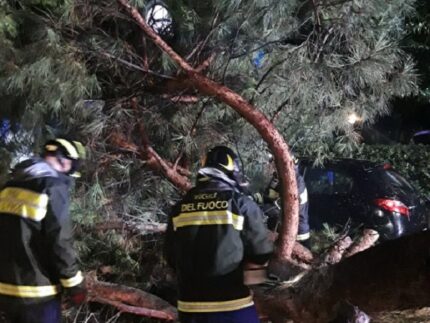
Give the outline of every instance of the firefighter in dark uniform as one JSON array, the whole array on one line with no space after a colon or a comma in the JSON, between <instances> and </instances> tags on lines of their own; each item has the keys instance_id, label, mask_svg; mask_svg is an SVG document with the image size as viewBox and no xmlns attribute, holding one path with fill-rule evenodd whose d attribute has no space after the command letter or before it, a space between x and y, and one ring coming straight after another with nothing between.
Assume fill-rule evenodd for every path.
<instances>
[{"instance_id":1,"label":"firefighter in dark uniform","mask_svg":"<svg viewBox=\"0 0 430 323\"><path fill-rule=\"evenodd\" d=\"M262 211L254 201L241 191L241 184L244 183L236 154L226 146L216 146L208 152L203 167L198 172L197 183L174 208L169 219L165 245L166 258L170 265L176 269L178 281L178 306L180 321L184 323L192 322L196 323L211 322L253 323L259 321L249 288L244 284L244 264L253 264L247 268L264 267L272 253L273 245L268 239L268 232L265 226Z\"/></svg>"},{"instance_id":2,"label":"firefighter in dark uniform","mask_svg":"<svg viewBox=\"0 0 430 323\"><path fill-rule=\"evenodd\" d=\"M67 302L77 305L85 300L85 289L83 285L83 276L78 267L73 246L72 230L69 215L69 190L72 175L76 175L79 162L85 151L82 145L78 142L59 138L48 142L44 148L43 158L35 157L18 164L13 171L10 179L0 193L0 244L2 248L0 255L0 311L5 313L10 322L19 323L59 323L61 319L61 303L59 294L63 294Z\"/></svg>"},{"instance_id":3,"label":"firefighter in dark uniform","mask_svg":"<svg viewBox=\"0 0 430 323\"><path fill-rule=\"evenodd\" d=\"M257 203L259 203L264 212L269 230L277 232L281 219L281 210L279 202L279 180L276 172L275 171L268 186L262 196L259 192L253 196ZM299 197L299 221L298 234L296 240L306 247L310 249L310 233L308 209L309 206L308 201L308 195L306 185L303 176L300 174L297 159L293 157L295 164L295 171L297 186Z\"/></svg>"}]
</instances>

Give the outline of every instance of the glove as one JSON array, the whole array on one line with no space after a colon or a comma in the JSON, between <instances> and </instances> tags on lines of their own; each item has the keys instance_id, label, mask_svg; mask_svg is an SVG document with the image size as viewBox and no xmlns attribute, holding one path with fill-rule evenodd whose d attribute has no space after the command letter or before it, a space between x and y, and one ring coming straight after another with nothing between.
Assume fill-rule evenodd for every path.
<instances>
[{"instance_id":1,"label":"glove","mask_svg":"<svg viewBox=\"0 0 430 323\"><path fill-rule=\"evenodd\" d=\"M86 288L85 288L83 283L73 287L63 289L63 294L65 301L65 303L69 306L67 307L74 306L78 307L79 306L86 300L87 292Z\"/></svg>"}]
</instances>

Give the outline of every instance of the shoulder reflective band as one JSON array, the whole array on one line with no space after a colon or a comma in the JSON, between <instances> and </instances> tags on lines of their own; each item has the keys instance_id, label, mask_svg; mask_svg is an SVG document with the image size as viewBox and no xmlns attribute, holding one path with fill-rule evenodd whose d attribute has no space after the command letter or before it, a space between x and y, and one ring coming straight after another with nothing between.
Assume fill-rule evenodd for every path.
<instances>
[{"instance_id":1,"label":"shoulder reflective band","mask_svg":"<svg viewBox=\"0 0 430 323\"><path fill-rule=\"evenodd\" d=\"M68 141L67 140L58 138L55 141L61 144L66 150L71 158L76 159L80 158L79 157L79 154L77 150L73 145L73 144Z\"/></svg>"},{"instance_id":2,"label":"shoulder reflective band","mask_svg":"<svg viewBox=\"0 0 430 323\"><path fill-rule=\"evenodd\" d=\"M83 280L84 279L81 271L78 271L76 275L70 278L64 279L66 278L60 279L60 281L62 286L68 288L73 287L80 284Z\"/></svg>"},{"instance_id":3,"label":"shoulder reflective band","mask_svg":"<svg viewBox=\"0 0 430 323\"><path fill-rule=\"evenodd\" d=\"M248 307L254 304L251 296L240 299L228 301L216 302L187 302L178 300L178 310L184 312L214 312L231 311L240 309Z\"/></svg>"},{"instance_id":4,"label":"shoulder reflective band","mask_svg":"<svg viewBox=\"0 0 430 323\"><path fill-rule=\"evenodd\" d=\"M58 294L59 290L58 290L57 286L53 285L41 286L32 286L14 285L10 284L0 283L0 294L19 297L24 298L36 298L50 296Z\"/></svg>"},{"instance_id":5,"label":"shoulder reflective band","mask_svg":"<svg viewBox=\"0 0 430 323\"><path fill-rule=\"evenodd\" d=\"M25 189L13 187L7 187L0 192L0 213L7 213L12 214L33 220L38 221L42 220L45 216L47 211L48 199L49 199L47 194L42 194L38 193Z\"/></svg>"},{"instance_id":6,"label":"shoulder reflective band","mask_svg":"<svg viewBox=\"0 0 430 323\"><path fill-rule=\"evenodd\" d=\"M184 213L180 213L177 217L173 218L174 231L175 230L180 227L189 226L212 225L223 225L221 224L233 225L234 228L239 231L243 229L244 220L244 216L237 215L227 210L217 210L215 211L203 211Z\"/></svg>"}]
</instances>

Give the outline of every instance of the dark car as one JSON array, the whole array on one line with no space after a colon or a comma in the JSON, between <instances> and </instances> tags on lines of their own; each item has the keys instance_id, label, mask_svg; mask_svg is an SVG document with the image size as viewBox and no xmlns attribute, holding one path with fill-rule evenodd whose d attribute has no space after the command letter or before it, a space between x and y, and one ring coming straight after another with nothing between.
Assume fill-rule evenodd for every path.
<instances>
[{"instance_id":1,"label":"dark car","mask_svg":"<svg viewBox=\"0 0 430 323\"><path fill-rule=\"evenodd\" d=\"M424 131L420 131L414 134L412 138L414 143L417 144L423 144L430 145L430 130L422 130Z\"/></svg>"},{"instance_id":2,"label":"dark car","mask_svg":"<svg viewBox=\"0 0 430 323\"><path fill-rule=\"evenodd\" d=\"M309 199L309 218L311 229L318 230L322 229L324 222L329 225L342 227L349 223L354 227L362 226L374 229L379 232L381 240L393 239L403 235L427 229L427 216L429 212L428 203L411 184L392 168L390 164L377 164L369 161L348 159L342 159L325 162L322 166L314 166L314 161L303 159L300 162L300 170L304 177L307 186Z\"/></svg>"}]
</instances>

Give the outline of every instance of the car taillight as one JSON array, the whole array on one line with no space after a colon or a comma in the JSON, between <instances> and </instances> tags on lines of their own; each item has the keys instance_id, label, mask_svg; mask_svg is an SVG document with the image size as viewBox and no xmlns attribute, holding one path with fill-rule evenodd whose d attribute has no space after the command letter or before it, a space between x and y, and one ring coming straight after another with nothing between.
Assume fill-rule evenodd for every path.
<instances>
[{"instance_id":1,"label":"car taillight","mask_svg":"<svg viewBox=\"0 0 430 323\"><path fill-rule=\"evenodd\" d=\"M392 165L388 163L384 163L383 165L383 169L386 170L393 168L392 167Z\"/></svg>"},{"instance_id":2,"label":"car taillight","mask_svg":"<svg viewBox=\"0 0 430 323\"><path fill-rule=\"evenodd\" d=\"M376 205L383 209L387 211L400 213L401 215L408 216L409 218L410 213L408 207L400 201L388 199L375 199L374 201Z\"/></svg>"}]
</instances>

